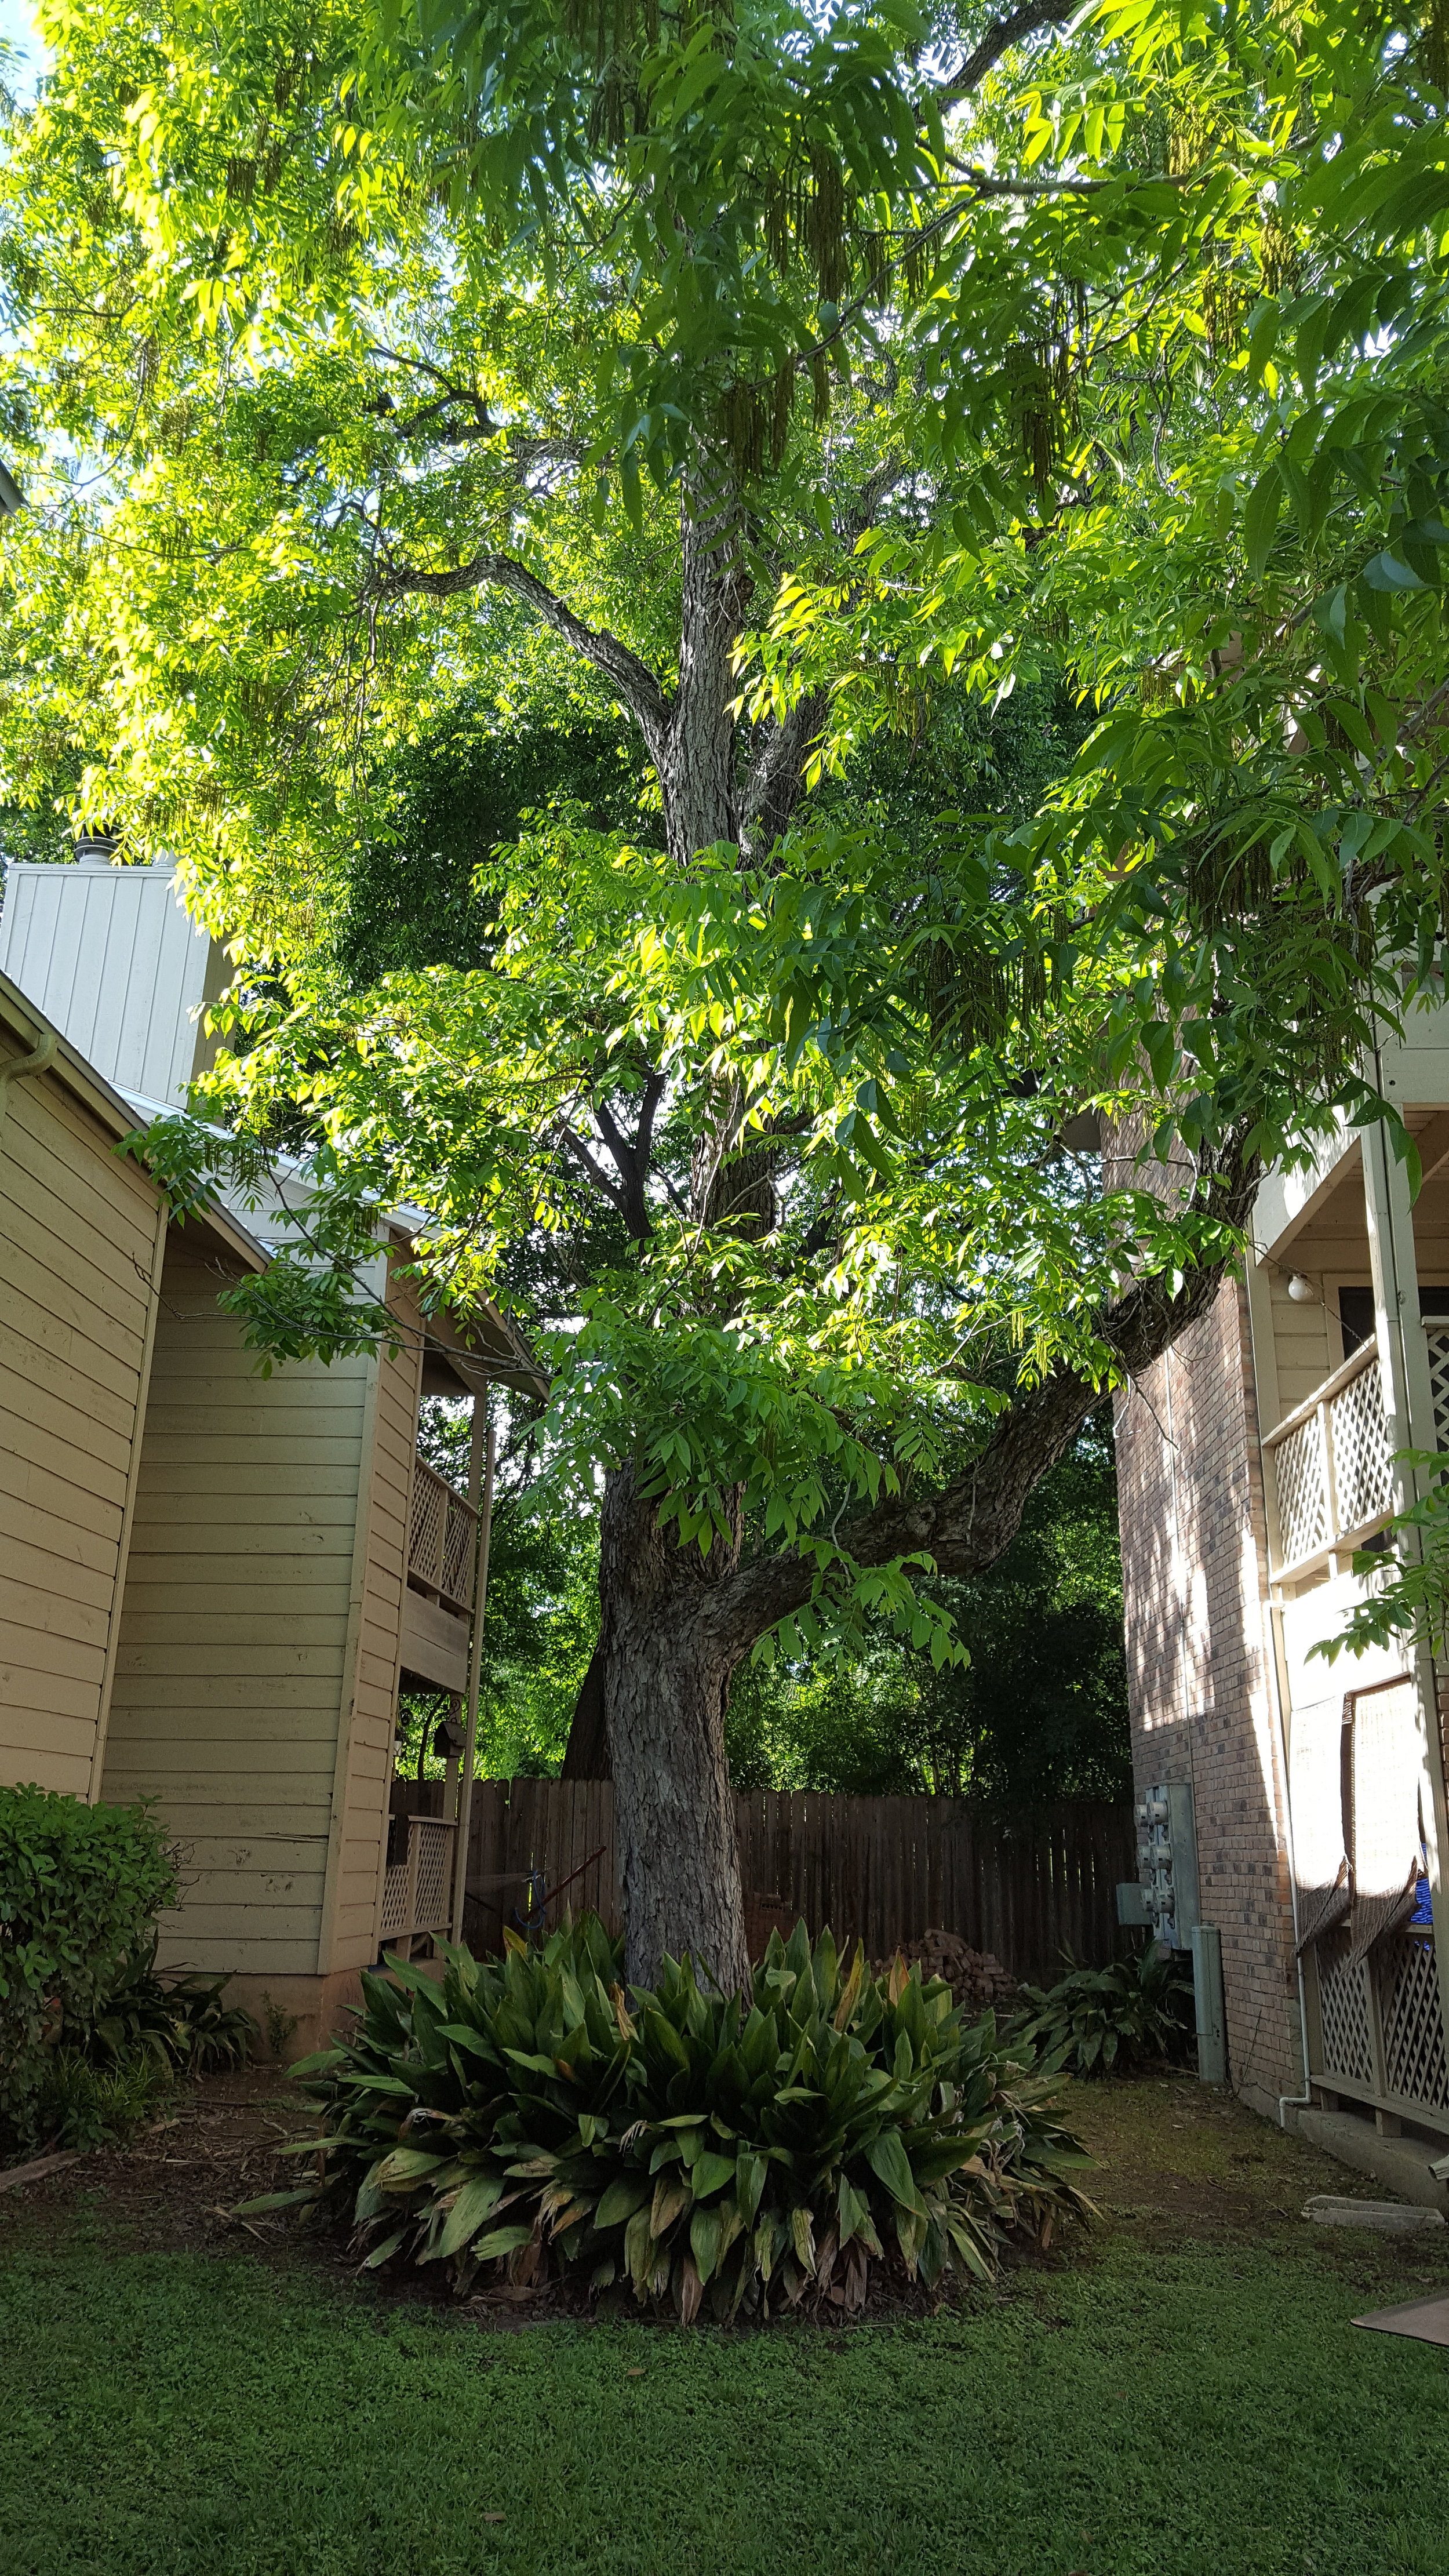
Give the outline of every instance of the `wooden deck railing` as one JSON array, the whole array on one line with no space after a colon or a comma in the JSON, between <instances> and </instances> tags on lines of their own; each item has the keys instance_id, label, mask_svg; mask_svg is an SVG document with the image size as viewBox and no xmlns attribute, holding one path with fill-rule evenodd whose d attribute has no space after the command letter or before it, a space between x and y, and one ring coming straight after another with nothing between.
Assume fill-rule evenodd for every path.
<instances>
[{"instance_id":1,"label":"wooden deck railing","mask_svg":"<svg viewBox=\"0 0 1449 2576\"><path fill-rule=\"evenodd\" d=\"M407 1571L411 1583L452 1610L467 1614L472 1606L476 1550L477 1515L472 1505L420 1457L415 1460Z\"/></svg>"},{"instance_id":2,"label":"wooden deck railing","mask_svg":"<svg viewBox=\"0 0 1449 2576\"><path fill-rule=\"evenodd\" d=\"M1263 1448L1271 1463L1277 1506L1277 1540L1273 1573L1278 1580L1302 1575L1336 1553L1347 1555L1381 1525L1393 1508L1392 1449L1385 1412L1382 1376L1377 1339L1365 1343L1263 1439Z\"/></svg>"},{"instance_id":3,"label":"wooden deck railing","mask_svg":"<svg viewBox=\"0 0 1449 2576\"><path fill-rule=\"evenodd\" d=\"M412 1938L449 1932L451 1916L456 1825L455 1819L396 1814L391 1818L379 1933L383 1945L410 1944Z\"/></svg>"}]
</instances>

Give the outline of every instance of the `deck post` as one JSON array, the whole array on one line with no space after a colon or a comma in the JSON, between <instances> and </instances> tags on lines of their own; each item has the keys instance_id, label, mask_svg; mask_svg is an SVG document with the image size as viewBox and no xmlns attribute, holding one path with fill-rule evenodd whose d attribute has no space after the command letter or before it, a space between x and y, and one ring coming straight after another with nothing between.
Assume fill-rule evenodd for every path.
<instances>
[{"instance_id":1,"label":"deck post","mask_svg":"<svg viewBox=\"0 0 1449 2576\"><path fill-rule=\"evenodd\" d=\"M476 1749L477 1721L497 1440L494 1422L485 1416L481 1399L475 1394L469 1469L469 1501L476 1514L476 1557L466 1705L465 1746L459 1795L450 1937L455 1945L463 1938ZM486 1420L486 1441L479 1438Z\"/></svg>"}]
</instances>

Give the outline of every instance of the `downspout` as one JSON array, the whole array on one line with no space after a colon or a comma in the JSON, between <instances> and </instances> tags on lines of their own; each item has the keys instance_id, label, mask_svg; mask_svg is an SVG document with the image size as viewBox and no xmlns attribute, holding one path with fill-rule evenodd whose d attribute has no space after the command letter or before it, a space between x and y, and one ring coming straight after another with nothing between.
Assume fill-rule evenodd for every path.
<instances>
[{"instance_id":1,"label":"downspout","mask_svg":"<svg viewBox=\"0 0 1449 2576\"><path fill-rule=\"evenodd\" d=\"M1270 1606L1269 1617L1274 1629L1274 1692L1278 1713L1278 1730L1284 1778L1284 1809L1290 1881L1290 1897L1300 2024L1300 2042L1303 2070L1303 2089L1298 2095L1286 2094L1278 2097L1277 2110L1280 2128L1287 2129L1286 2109L1311 2107L1312 2093L1307 2044L1307 2006L1300 1933L1297 1877L1291 1795L1289 1789L1287 1734L1284 1715L1276 1612Z\"/></svg>"},{"instance_id":2,"label":"downspout","mask_svg":"<svg viewBox=\"0 0 1449 2576\"><path fill-rule=\"evenodd\" d=\"M3 1127L10 1087L15 1081L43 1071L53 1062L58 1051L59 1039L55 1030L46 1029L31 1051L0 1065L0 1127Z\"/></svg>"},{"instance_id":3,"label":"downspout","mask_svg":"<svg viewBox=\"0 0 1449 2576\"><path fill-rule=\"evenodd\" d=\"M1290 1904L1295 1957L1303 2088L1298 2095L1287 2093L1276 2098L1279 2127L1287 2130L1286 2110L1312 2107L1312 2090L1307 2041L1307 2004L1301 1941L1296 1854L1290 1776L1287 1706L1283 1682L1283 1653L1279 1612L1271 1602L1271 1578L1268 1623L1271 1646L1272 1683L1283 1784L1283 1805L1290 1884ZM1252 1304L1249 1300L1249 1317L1252 1330Z\"/></svg>"},{"instance_id":4,"label":"downspout","mask_svg":"<svg viewBox=\"0 0 1449 2576\"><path fill-rule=\"evenodd\" d=\"M1286 2093L1276 2098L1279 2127L1287 2129L1286 2110L1311 2107L1311 2079L1308 2055L1306 1993L1300 1939L1298 1888L1289 1766L1288 1717L1284 1680L1280 1615L1271 1600L1271 1557L1265 1627L1283 1785L1283 1814L1290 1885L1290 1903L1298 1997L1303 2089L1299 2094ZM1271 1543L1276 1519L1267 1512L1267 1464L1262 1451L1257 1322L1250 1268L1246 1273L1249 1329L1254 1355L1253 1376L1254 1418L1257 1429L1265 1518L1265 1548ZM1248 1260L1250 1266L1256 1254L1250 1242Z\"/></svg>"}]
</instances>

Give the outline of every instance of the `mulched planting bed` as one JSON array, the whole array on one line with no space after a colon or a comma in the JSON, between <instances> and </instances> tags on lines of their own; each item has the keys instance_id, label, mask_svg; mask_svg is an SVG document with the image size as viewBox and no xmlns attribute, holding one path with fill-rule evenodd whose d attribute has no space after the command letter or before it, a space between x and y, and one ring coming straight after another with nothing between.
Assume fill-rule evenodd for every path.
<instances>
[{"instance_id":1,"label":"mulched planting bed","mask_svg":"<svg viewBox=\"0 0 1449 2576\"><path fill-rule=\"evenodd\" d=\"M381 2303L436 2304L509 2329L530 2320L597 2313L573 2283L544 2282L522 2292L490 2280L456 2301L437 2267L358 2274L344 2231L284 2212L235 2216L236 2205L296 2183L299 2164L277 2150L311 2125L308 2111L278 2067L259 2067L179 2088L165 2117L126 2147L99 2150L40 2180L0 2194L0 2249L63 2235L75 2219L131 2251L251 2253L270 2267L357 2281L358 2293ZM1069 2119L1097 2161L1083 2181L1101 2216L1096 2228L1074 2228L1045 2255L1029 2252L1008 2258L1003 2279L1091 2264L1117 2235L1162 2248L1307 2239L1302 2204L1313 2193L1382 2199L1380 2187L1260 2119L1231 2096L1203 2086L1192 2076L1164 2069L1129 2080L1068 2085ZM1405 2249L1381 2253L1354 2234L1326 2246L1314 2230L1314 2253L1374 2287L1386 2261L1394 2279L1404 2278ZM876 2266L868 2317L877 2321L934 2315L954 2300L883 2275ZM1437 2284L1449 2260L1436 2270L1437 2247L1420 2239L1409 2278ZM641 2313L627 2291L601 2304L605 2317L639 2320ZM817 2323L829 2332L857 2330L822 2310Z\"/></svg>"}]
</instances>

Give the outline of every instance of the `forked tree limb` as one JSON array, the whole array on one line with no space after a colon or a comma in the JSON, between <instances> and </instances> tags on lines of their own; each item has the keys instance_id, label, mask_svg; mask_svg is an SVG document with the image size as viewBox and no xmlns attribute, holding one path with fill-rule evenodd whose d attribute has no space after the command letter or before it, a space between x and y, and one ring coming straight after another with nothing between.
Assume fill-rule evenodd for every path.
<instances>
[{"instance_id":1,"label":"forked tree limb","mask_svg":"<svg viewBox=\"0 0 1449 2576\"><path fill-rule=\"evenodd\" d=\"M514 594L608 680L640 726L651 760L658 766L665 757L672 713L671 703L649 667L613 633L590 626L523 564L505 554L489 551L444 572L428 572L405 564L376 569L367 596L375 602L412 595L442 600L491 585Z\"/></svg>"},{"instance_id":2,"label":"forked tree limb","mask_svg":"<svg viewBox=\"0 0 1449 2576\"><path fill-rule=\"evenodd\" d=\"M740 801L740 840L751 859L763 857L782 836L804 791L803 769L809 748L824 722L829 705L825 691L807 692L788 712L783 721L770 721L746 775Z\"/></svg>"},{"instance_id":3,"label":"forked tree limb","mask_svg":"<svg viewBox=\"0 0 1449 2576\"><path fill-rule=\"evenodd\" d=\"M1025 1503L1042 1476L1062 1457L1101 1398L1101 1387L1076 1370L1061 1366L1013 1402L968 1470L940 1490L882 1503L842 1529L840 1545L861 1567L878 1567L919 1552L929 1555L941 1576L969 1575L994 1563L1017 1532ZM765 1630L809 1601L816 1576L813 1561L791 1550L744 1565L701 1598L697 1614L702 1628L723 1655L736 1662ZM1151 1365L1211 1306L1230 1265L1228 1258L1191 1269L1174 1293L1163 1278L1140 1279L1099 1318L1098 1329L1130 1378ZM1257 1187L1260 1167L1237 1147L1199 1183L1197 1204L1236 1228L1247 1224Z\"/></svg>"}]
</instances>

